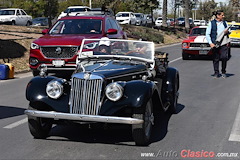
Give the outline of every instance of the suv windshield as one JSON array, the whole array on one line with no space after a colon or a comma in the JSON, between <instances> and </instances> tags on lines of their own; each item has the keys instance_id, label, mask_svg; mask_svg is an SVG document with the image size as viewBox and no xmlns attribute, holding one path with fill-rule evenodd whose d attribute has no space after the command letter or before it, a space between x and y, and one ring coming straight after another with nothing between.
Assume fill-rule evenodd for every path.
<instances>
[{"instance_id":1,"label":"suv windshield","mask_svg":"<svg viewBox=\"0 0 240 160\"><path fill-rule=\"evenodd\" d=\"M50 31L49 33L52 34L101 34L102 32L102 20L94 19L69 19L65 20L59 20L53 27Z\"/></svg>"},{"instance_id":2,"label":"suv windshield","mask_svg":"<svg viewBox=\"0 0 240 160\"><path fill-rule=\"evenodd\" d=\"M0 15L15 15L15 10L0 10Z\"/></svg>"},{"instance_id":3,"label":"suv windshield","mask_svg":"<svg viewBox=\"0 0 240 160\"><path fill-rule=\"evenodd\" d=\"M89 57L97 55L106 57L127 58L131 59L131 57L134 58L152 62L154 61L154 44L153 42L141 41L125 40L109 39L105 37L101 39L84 39L82 43L82 48L81 46L79 57Z\"/></svg>"}]
</instances>

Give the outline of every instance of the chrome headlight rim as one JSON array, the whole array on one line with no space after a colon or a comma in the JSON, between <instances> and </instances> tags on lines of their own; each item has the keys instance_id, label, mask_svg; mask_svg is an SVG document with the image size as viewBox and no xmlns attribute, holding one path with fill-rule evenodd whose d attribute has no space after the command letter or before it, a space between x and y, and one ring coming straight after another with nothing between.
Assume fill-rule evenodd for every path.
<instances>
[{"instance_id":1,"label":"chrome headlight rim","mask_svg":"<svg viewBox=\"0 0 240 160\"><path fill-rule=\"evenodd\" d=\"M122 98L124 89L123 88L121 85L116 82L112 83L111 83L106 86L105 93L106 97L110 100L115 102L116 101L120 100Z\"/></svg>"},{"instance_id":2,"label":"chrome headlight rim","mask_svg":"<svg viewBox=\"0 0 240 160\"><path fill-rule=\"evenodd\" d=\"M60 84L60 82L56 80L53 80L49 82L46 87L46 92L49 97L53 99L58 99L63 93L63 86L61 82Z\"/></svg>"},{"instance_id":3,"label":"chrome headlight rim","mask_svg":"<svg viewBox=\"0 0 240 160\"><path fill-rule=\"evenodd\" d=\"M35 43L31 43L31 47L30 45L31 49L39 49L39 45Z\"/></svg>"},{"instance_id":4,"label":"chrome headlight rim","mask_svg":"<svg viewBox=\"0 0 240 160\"><path fill-rule=\"evenodd\" d=\"M182 48L187 48L188 47L188 43L187 42L183 42L185 43L182 43Z\"/></svg>"}]
</instances>

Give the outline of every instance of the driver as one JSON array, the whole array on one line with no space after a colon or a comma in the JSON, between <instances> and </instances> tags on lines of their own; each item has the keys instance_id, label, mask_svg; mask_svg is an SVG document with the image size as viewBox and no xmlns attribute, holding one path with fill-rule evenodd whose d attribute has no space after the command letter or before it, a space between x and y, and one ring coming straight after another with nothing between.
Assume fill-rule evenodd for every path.
<instances>
[{"instance_id":1,"label":"driver","mask_svg":"<svg viewBox=\"0 0 240 160\"><path fill-rule=\"evenodd\" d=\"M110 43L110 41L108 37L104 37L100 39L102 40L99 41L99 52L107 54L111 54Z\"/></svg>"}]
</instances>

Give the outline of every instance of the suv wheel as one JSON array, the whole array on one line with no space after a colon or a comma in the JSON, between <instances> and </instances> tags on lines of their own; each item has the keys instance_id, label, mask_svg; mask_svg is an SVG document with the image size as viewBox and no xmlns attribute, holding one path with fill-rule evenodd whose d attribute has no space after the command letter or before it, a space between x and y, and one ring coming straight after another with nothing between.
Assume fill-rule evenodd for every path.
<instances>
[{"instance_id":1,"label":"suv wheel","mask_svg":"<svg viewBox=\"0 0 240 160\"><path fill-rule=\"evenodd\" d=\"M141 124L136 124L132 125L132 135L134 140L136 144L137 145L141 146L145 146L149 144L151 133L153 125L154 120L153 111L152 99L151 99L147 102L146 106L143 107L143 109L142 113L135 113L133 114L133 118L142 119L144 122Z\"/></svg>"}]
</instances>

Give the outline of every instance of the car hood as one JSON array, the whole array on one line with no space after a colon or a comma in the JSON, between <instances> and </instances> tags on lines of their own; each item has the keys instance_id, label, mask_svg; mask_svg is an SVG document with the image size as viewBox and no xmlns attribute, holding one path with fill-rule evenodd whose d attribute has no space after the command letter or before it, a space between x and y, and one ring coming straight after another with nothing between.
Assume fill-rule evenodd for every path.
<instances>
[{"instance_id":1,"label":"car hood","mask_svg":"<svg viewBox=\"0 0 240 160\"><path fill-rule=\"evenodd\" d=\"M79 46L84 38L90 38L88 39L94 38L92 39L97 39L102 37L102 34L101 36L93 35L45 35L41 37L33 42L34 43L38 44L39 46L43 46L48 45L46 46L57 45L64 45L62 46L71 45L75 45Z\"/></svg>"},{"instance_id":2,"label":"car hood","mask_svg":"<svg viewBox=\"0 0 240 160\"><path fill-rule=\"evenodd\" d=\"M239 38L240 40L240 30L232 30L230 35L228 36L231 38Z\"/></svg>"},{"instance_id":3,"label":"car hood","mask_svg":"<svg viewBox=\"0 0 240 160\"><path fill-rule=\"evenodd\" d=\"M96 75L101 76L101 77L109 79L117 78L121 78L125 77L127 79L126 77L128 77L132 80L133 76L139 74L144 73L148 70L147 69L146 65L139 63L140 64L128 62L122 61L111 61L109 62L98 63L87 65L89 66L85 66L85 73L91 73L89 74L93 76ZM84 72L83 74L81 67L78 71L78 73L74 74L73 77L83 77ZM136 79L136 76L135 77ZM91 80L91 77L90 78Z\"/></svg>"},{"instance_id":4,"label":"car hood","mask_svg":"<svg viewBox=\"0 0 240 160\"><path fill-rule=\"evenodd\" d=\"M189 36L187 40L186 38L183 42L188 42L201 43L208 43L206 37L207 36L190 36L190 38Z\"/></svg>"}]
</instances>

